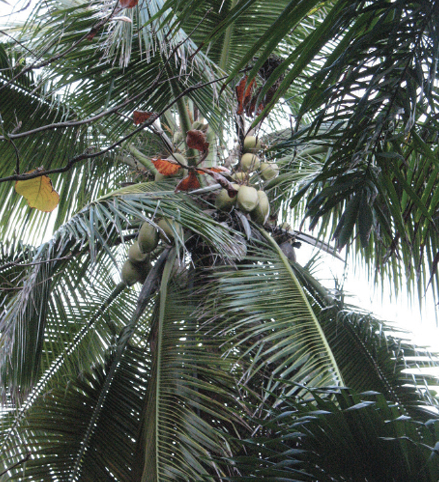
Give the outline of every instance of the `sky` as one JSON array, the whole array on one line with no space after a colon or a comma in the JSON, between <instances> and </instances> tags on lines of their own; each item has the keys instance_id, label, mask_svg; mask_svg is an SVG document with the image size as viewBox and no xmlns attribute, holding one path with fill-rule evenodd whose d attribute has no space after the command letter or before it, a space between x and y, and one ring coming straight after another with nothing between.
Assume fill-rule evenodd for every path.
<instances>
[{"instance_id":1,"label":"sky","mask_svg":"<svg viewBox=\"0 0 439 482\"><path fill-rule=\"evenodd\" d=\"M31 5L35 3L35 0L0 0L0 14L3 18L0 18L0 23L5 26L5 20L14 20L18 19L21 20L25 19L31 10ZM16 13L16 15L10 16L11 13ZM9 16L9 18L5 18Z\"/></svg>"}]
</instances>

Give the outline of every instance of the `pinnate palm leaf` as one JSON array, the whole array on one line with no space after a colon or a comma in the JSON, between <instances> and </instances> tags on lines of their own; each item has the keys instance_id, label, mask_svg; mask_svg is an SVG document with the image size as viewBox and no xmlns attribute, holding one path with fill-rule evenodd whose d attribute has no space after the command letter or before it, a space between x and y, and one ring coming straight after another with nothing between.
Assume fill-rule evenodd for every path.
<instances>
[{"instance_id":1,"label":"pinnate palm leaf","mask_svg":"<svg viewBox=\"0 0 439 482\"><path fill-rule=\"evenodd\" d=\"M240 256L239 244L230 235L230 231L205 214L188 196L167 191L161 191L159 185L151 182L122 189L91 204L85 208L55 233L51 241L43 244L37 251L17 294L10 298L2 316L1 329L5 339L0 351L3 359L1 380L4 388L7 384L14 393L20 385L22 393L35 382L39 370L46 324L51 311L70 309L74 312L75 306L68 298L63 296L63 291L67 288L74 301L82 300L76 293L80 293L80 281L87 271L84 267L99 260L102 253L106 253L109 259L116 260L113 247L124 241L128 229L135 235L145 214L172 219L202 238L224 256ZM57 282L54 303L50 302L54 277ZM69 265L76 268L68 269ZM79 264L75 261L79 257Z\"/></svg>"},{"instance_id":2,"label":"pinnate palm leaf","mask_svg":"<svg viewBox=\"0 0 439 482\"><path fill-rule=\"evenodd\" d=\"M287 481L380 480L406 480L435 481L439 473L439 462L435 452L438 438L437 418L422 424L409 417L402 415L397 405L388 402L383 395L375 392L358 393L352 390L336 391L329 389L325 391L310 390L311 401L288 399L280 410L267 412L268 418L262 425L260 436L248 441L248 448L251 455L238 460L250 477L238 477L234 480L252 480L251 476L276 481Z\"/></svg>"}]
</instances>

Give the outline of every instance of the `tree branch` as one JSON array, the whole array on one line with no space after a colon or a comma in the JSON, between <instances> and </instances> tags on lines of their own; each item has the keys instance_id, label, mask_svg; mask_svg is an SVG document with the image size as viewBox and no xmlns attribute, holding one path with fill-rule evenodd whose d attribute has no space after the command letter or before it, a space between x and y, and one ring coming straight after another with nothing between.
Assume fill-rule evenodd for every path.
<instances>
[{"instance_id":1,"label":"tree branch","mask_svg":"<svg viewBox=\"0 0 439 482\"><path fill-rule=\"evenodd\" d=\"M177 78L181 78L183 76L175 77L171 76L159 83L159 81L164 71L168 72L168 65L178 48L188 41L193 33L211 10L210 8L203 18L191 32L184 39L177 43L170 53L152 84L147 90L136 95L126 100L120 104L108 110L87 119L76 121L69 121L50 124L28 131L17 134L13 132L7 136L0 136L0 141L26 137L30 135L48 130L70 127L75 127L93 122L101 118L116 112L120 109L126 106L132 102L146 95L159 85L163 83L169 82ZM43 66L42 64L37 66L30 66L15 77L6 82L3 86L0 87L0 91L5 87L15 80L22 74L31 69ZM121 9L116 10L116 6L111 15L105 21L101 21L102 25L97 24L97 27L93 27L91 31L101 26L110 19L114 14L118 13ZM89 32L75 43L65 54L69 53L75 45L77 45L86 37L91 33ZM53 58L46 62L57 59ZM59 53L58 59L61 55Z\"/></svg>"}]
</instances>

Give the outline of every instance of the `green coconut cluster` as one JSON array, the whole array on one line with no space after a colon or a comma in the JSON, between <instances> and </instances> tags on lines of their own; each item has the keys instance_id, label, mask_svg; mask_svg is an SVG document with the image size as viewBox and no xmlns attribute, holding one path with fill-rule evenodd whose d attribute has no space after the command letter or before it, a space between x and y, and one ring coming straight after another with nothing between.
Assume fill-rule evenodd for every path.
<instances>
[{"instance_id":1,"label":"green coconut cluster","mask_svg":"<svg viewBox=\"0 0 439 482\"><path fill-rule=\"evenodd\" d=\"M279 166L275 163L270 163L261 161L257 154L262 147L260 142L255 136L245 136L243 148L244 152L241 158L239 166L241 170L235 173L236 179L246 177L248 178L250 173L258 172L262 179L266 181L270 180L278 176L279 172Z\"/></svg>"},{"instance_id":2,"label":"green coconut cluster","mask_svg":"<svg viewBox=\"0 0 439 482\"><path fill-rule=\"evenodd\" d=\"M183 240L183 230L180 224L172 220L161 219L157 222L158 230L151 222L144 222L140 228L137 240L132 244L128 250L128 258L122 266L121 275L122 280L127 286L131 286L138 282L143 283L151 268L150 258L150 254L157 246L160 240L166 244L173 244L176 236Z\"/></svg>"},{"instance_id":3,"label":"green coconut cluster","mask_svg":"<svg viewBox=\"0 0 439 482\"><path fill-rule=\"evenodd\" d=\"M217 209L229 212L234 207L244 212L249 214L254 221L260 224L265 224L270 212L270 206L268 198L265 192L249 185L250 176L257 172L262 180L267 181L276 177L279 173L279 168L277 164L264 162L257 156L258 151L262 148L260 141L254 136L247 136L244 140L243 148L244 152L240 160L239 167L240 170L234 173L232 177L237 183L232 185L239 191L235 197L230 197L226 189L221 190L215 201Z\"/></svg>"},{"instance_id":4,"label":"green coconut cluster","mask_svg":"<svg viewBox=\"0 0 439 482\"><path fill-rule=\"evenodd\" d=\"M233 184L233 187L239 191L235 197L230 197L226 189L222 189L215 200L215 204L218 210L229 212L235 207L245 213L248 213L254 221L260 224L265 224L266 221L270 212L270 207L268 198L265 192L257 189L251 186Z\"/></svg>"}]
</instances>

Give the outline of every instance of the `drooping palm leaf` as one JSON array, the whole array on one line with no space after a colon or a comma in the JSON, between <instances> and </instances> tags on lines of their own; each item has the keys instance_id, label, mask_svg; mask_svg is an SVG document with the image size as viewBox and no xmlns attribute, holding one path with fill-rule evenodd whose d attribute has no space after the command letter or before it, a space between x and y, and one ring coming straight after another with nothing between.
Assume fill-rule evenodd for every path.
<instances>
[{"instance_id":1,"label":"drooping palm leaf","mask_svg":"<svg viewBox=\"0 0 439 482\"><path fill-rule=\"evenodd\" d=\"M325 391L310 390L311 401L287 399L280 410L268 409L266 421L261 424L260 436L247 441L248 455L237 459L238 466L249 475L233 480L250 481L253 477L275 481L324 481L359 480L393 481L414 480L434 482L439 474L439 460L436 452L439 435L437 418L421 423L402 414L397 405L387 401L383 395L373 392L358 393L347 389L339 391L329 389Z\"/></svg>"},{"instance_id":2,"label":"drooping palm leaf","mask_svg":"<svg viewBox=\"0 0 439 482\"><path fill-rule=\"evenodd\" d=\"M99 261L99 253L105 252L114 260L111 248L115 243L123 242L126 228L136 232L146 214L173 219L205 240L207 244L215 247L220 255L233 257L240 256L240 243L230 236L230 231L216 222L208 216L187 196L167 191L161 191L159 185L150 182L122 189L91 204L85 208L60 229L50 241L42 245L37 251L19 292L9 300L8 306L4 310L1 322L1 330L4 336L1 353L2 359L2 384L14 392L19 387L23 390L34 383L39 369L47 317L51 308L49 302L55 279L60 291L56 291L60 297L57 309L63 309L63 303L70 303L70 299L62 297L62 291L67 288L77 303L81 298L74 294L89 262ZM72 274L67 268L77 255L80 260L78 267L79 279L71 278ZM70 309L74 309L73 302ZM176 240L180 243L184 240Z\"/></svg>"},{"instance_id":3,"label":"drooping palm leaf","mask_svg":"<svg viewBox=\"0 0 439 482\"><path fill-rule=\"evenodd\" d=\"M165 268L160 289L160 302L153 320L149 339L152 361L152 373L147 393L143 428L145 441L144 468L141 480L163 482L182 479L197 480L204 478L211 480L232 473L232 469L214 460L231 452L226 438L228 433L239 420L232 410L235 404L233 398L235 381L229 372L234 360L223 358L216 342L200 324L196 316L197 303L203 302L196 293L200 280L195 272L179 280L176 270L179 264L175 251Z\"/></svg>"},{"instance_id":4,"label":"drooping palm leaf","mask_svg":"<svg viewBox=\"0 0 439 482\"><path fill-rule=\"evenodd\" d=\"M382 393L386 398L399 406L401 410L418 418L429 419L432 411L425 410L426 406L437 406L437 402L425 388L436 383L436 379L432 375L431 368L437 366L437 355L400 338L401 333L393 332L392 327L380 322L372 314L364 312L355 307L347 305L343 299L343 293L339 292L332 293L326 289L306 270L295 264L293 267L310 298L311 303L330 345L344 378L346 386L358 391L374 391Z\"/></svg>"},{"instance_id":5,"label":"drooping palm leaf","mask_svg":"<svg viewBox=\"0 0 439 482\"><path fill-rule=\"evenodd\" d=\"M267 244L266 240L260 247L248 245L247 258L236 267L215 267L214 292L208 296L209 304L204 315L214 327L212 332L231 337L228 347L230 353L239 356L242 373L240 382L251 387L260 385L259 390L264 397L264 389L282 389L281 380L305 381L310 386L318 386L334 383L344 384L343 377L321 326L309 304L300 285L285 256L276 244Z\"/></svg>"},{"instance_id":6,"label":"drooping palm leaf","mask_svg":"<svg viewBox=\"0 0 439 482\"><path fill-rule=\"evenodd\" d=\"M2 467L8 467L21 457L15 446L21 440L26 440L26 448L32 456L29 462L10 472L11 480L58 480L67 481L72 480L80 474L81 480L112 480L127 481L131 480L136 441L139 435L138 430L144 392L147 384L148 364L143 350L130 346L124 353L116 374L112 380L111 389L100 412L100 416L94 429L94 434L90 439L87 435L90 420L95 412L99 398L112 357L108 356L105 365L96 365L90 373L86 372L68 380L67 386L56 385L48 392L38 398L26 414L26 418L23 424L15 428L7 444L2 445ZM84 439L88 450L82 460L80 470L75 469L76 458L84 449ZM59 423L59 417L63 418L63 423Z\"/></svg>"},{"instance_id":7,"label":"drooping palm leaf","mask_svg":"<svg viewBox=\"0 0 439 482\"><path fill-rule=\"evenodd\" d=\"M175 251L165 270L159 297L149 299L146 315L138 318L145 303L142 299L147 280L140 294L137 311L122 329L115 345L106 345L109 352L93 369L85 368L79 380L59 362L45 386L36 388L21 413L4 419L3 464L10 467L22 455L13 449L18 440L25 440L32 457L24 474L21 466L14 471L16 478L25 476L36 480L74 480L76 476L84 480L106 480L110 475L117 480L139 480L143 465L147 480L174 480L180 473L196 479L202 475L234 472L211 458L231 455L227 433L221 423L233 428L233 420L240 424L239 418L233 410L234 402L232 395L235 383L229 372L234 360L222 358L215 341L205 336L193 314L200 300L195 294L193 303L188 303L194 288L181 287L188 277L180 279L175 272ZM75 347L81 352L91 345L85 336ZM115 310L122 306L125 300L119 300L112 305L109 314L111 320ZM105 435L113 430L118 430L120 434L107 444ZM69 380L67 391L58 391L56 387L63 380ZM66 414L62 430L56 421L60 413ZM46 430L54 436L42 439ZM81 360L73 359L78 368ZM38 424L42 432L34 430ZM148 454L144 463L144 451Z\"/></svg>"},{"instance_id":8,"label":"drooping palm leaf","mask_svg":"<svg viewBox=\"0 0 439 482\"><path fill-rule=\"evenodd\" d=\"M431 147L435 145L437 101L435 82L437 74L437 2L410 2L403 0L389 4L341 1L326 2L324 6L294 1L288 2L281 17L277 12L272 16L262 7L254 14L257 2L225 5L221 13L222 22L214 32L206 32L206 40L220 40L226 31L239 31L240 22L259 18L267 20L267 30L247 50L237 41L241 59L231 74L229 81L257 54L258 59L250 75L250 79L274 51L285 60L272 74L260 95L261 100L271 87L280 83L271 105L282 96L294 95L289 104L296 115L291 145L300 147L316 140L332 148L322 171L307 188L299 192L296 201L308 197L312 227L320 220L324 231L332 233L341 247L356 239L357 251L369 261L372 279L378 266L383 280L392 275L397 290L407 281L418 290L421 297L430 281L437 294L437 228L434 216L436 200L431 193L436 177ZM197 18L190 8L196 4L207 10L210 2L175 2L168 3L180 11L184 22ZM303 35L302 29L307 16L314 22ZM281 39L290 31L294 40L283 45Z\"/></svg>"}]
</instances>

